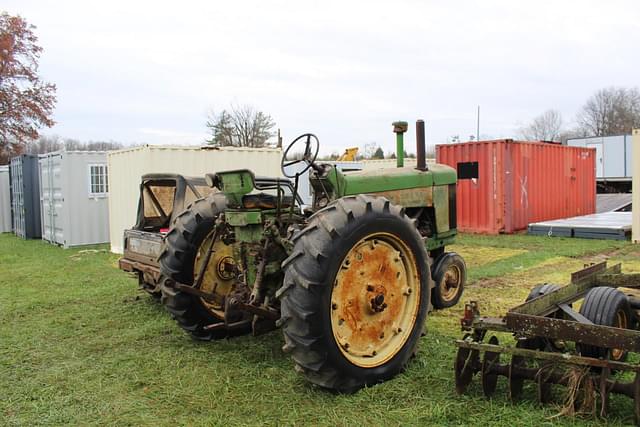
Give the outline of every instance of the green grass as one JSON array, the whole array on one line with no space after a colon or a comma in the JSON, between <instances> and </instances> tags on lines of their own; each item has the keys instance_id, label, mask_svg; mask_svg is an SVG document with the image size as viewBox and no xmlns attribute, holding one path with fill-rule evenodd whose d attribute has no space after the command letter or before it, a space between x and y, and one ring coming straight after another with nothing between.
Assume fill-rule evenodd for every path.
<instances>
[{"instance_id":1,"label":"green grass","mask_svg":"<svg viewBox=\"0 0 640 427\"><path fill-rule=\"evenodd\" d=\"M551 418L559 409L553 406L538 407L531 387L524 402L514 405L507 401L505 383L501 378L497 397L490 402L482 397L477 378L467 394L458 397L454 391L452 367L455 349L453 340L461 336L458 326L461 307L432 314L418 355L406 372L393 380L351 395L336 395L310 385L294 371L292 362L280 349L282 342L280 330L258 337L248 336L208 343L195 342L185 335L154 300L137 290L135 280L117 269L117 258L102 246L89 250L65 250L37 241L24 241L5 234L0 237L0 425L204 425L575 425L591 424L595 421L570 418ZM570 271L607 253L640 271L637 249L628 243L517 236L488 237L464 235L455 247L470 264L470 283L464 299L478 299L485 309L498 315L524 298L532 284L546 280L566 282ZM632 422L632 401L624 397L614 397L609 423L616 425Z\"/></svg>"}]
</instances>

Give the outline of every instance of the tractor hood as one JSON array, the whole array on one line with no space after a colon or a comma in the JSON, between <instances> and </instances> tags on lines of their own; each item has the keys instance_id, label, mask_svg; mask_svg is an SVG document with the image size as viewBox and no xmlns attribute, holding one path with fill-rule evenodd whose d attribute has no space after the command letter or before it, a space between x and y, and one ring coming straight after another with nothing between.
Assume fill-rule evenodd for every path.
<instances>
[{"instance_id":1,"label":"tractor hood","mask_svg":"<svg viewBox=\"0 0 640 427\"><path fill-rule=\"evenodd\" d=\"M344 195L352 195L357 194L409 189L444 185L455 184L457 179L457 175L455 170L449 166L438 164L429 164L429 170L423 171L408 167L398 168L389 168L366 171L362 171L342 173L337 172L336 177L339 182L339 187L342 187L340 193Z\"/></svg>"}]
</instances>

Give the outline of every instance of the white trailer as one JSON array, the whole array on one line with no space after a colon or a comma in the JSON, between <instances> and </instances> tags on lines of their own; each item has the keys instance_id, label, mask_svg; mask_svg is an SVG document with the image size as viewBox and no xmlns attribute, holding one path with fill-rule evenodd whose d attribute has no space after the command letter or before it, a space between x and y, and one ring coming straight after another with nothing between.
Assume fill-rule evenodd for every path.
<instances>
[{"instance_id":1,"label":"white trailer","mask_svg":"<svg viewBox=\"0 0 640 427\"><path fill-rule=\"evenodd\" d=\"M598 192L631 192L632 168L632 135L615 135L617 136L577 138L567 140L567 145L595 148L596 152L596 179L598 183Z\"/></svg>"}]
</instances>

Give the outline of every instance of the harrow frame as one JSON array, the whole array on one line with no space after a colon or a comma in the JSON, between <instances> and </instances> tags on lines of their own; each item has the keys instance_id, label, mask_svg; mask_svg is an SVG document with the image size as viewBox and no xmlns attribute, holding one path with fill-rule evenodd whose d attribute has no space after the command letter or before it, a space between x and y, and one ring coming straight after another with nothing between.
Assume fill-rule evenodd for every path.
<instances>
[{"instance_id":1,"label":"harrow frame","mask_svg":"<svg viewBox=\"0 0 640 427\"><path fill-rule=\"evenodd\" d=\"M476 373L480 373L484 395L490 397L495 392L498 376L507 377L510 399L515 400L521 398L524 380L536 381L538 401L545 403L551 399L551 384L572 386L570 377L567 373L567 366L579 367L586 372L599 396L601 417L606 415L610 392L630 396L634 401L634 413L636 424L640 425L640 364L584 356L579 354L579 345L588 345L611 349L619 349L629 352L640 353L640 331L595 324L572 308L571 304L581 299L593 288L601 286L611 287L640 288L640 274L622 274L620 263L607 268L606 261L588 266L572 274L570 283L517 306L507 312L504 317L482 317L476 300L465 304L464 316L461 320L461 327L465 335L463 339L455 342L458 349L454 365L456 390L460 394L465 392ZM488 332L512 333L516 340L516 346L500 345L496 336L491 336L487 343L482 343ZM631 295L626 295L636 325L639 318L640 300ZM635 373L633 381L624 382L611 375L616 371L626 371ZM511 355L510 363L500 364L500 355ZM575 343L570 350L566 343Z\"/></svg>"}]
</instances>

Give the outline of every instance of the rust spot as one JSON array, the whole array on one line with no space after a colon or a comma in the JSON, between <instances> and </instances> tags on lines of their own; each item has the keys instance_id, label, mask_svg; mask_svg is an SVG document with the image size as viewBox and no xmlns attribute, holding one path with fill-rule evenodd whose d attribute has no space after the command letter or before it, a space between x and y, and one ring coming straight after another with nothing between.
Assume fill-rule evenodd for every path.
<instances>
[{"instance_id":1,"label":"rust spot","mask_svg":"<svg viewBox=\"0 0 640 427\"><path fill-rule=\"evenodd\" d=\"M405 280L400 280L404 271L404 267L396 250L376 240L358 249L358 255L344 262L343 266L349 266L339 272L339 284L334 290L333 298L338 304L337 313L344 324L340 323L339 335L349 341L352 349L364 352L370 343L384 339L393 335L392 325L402 311L407 300L403 295L407 285ZM380 299L386 306L380 311L373 311L371 301L376 298Z\"/></svg>"}]
</instances>

